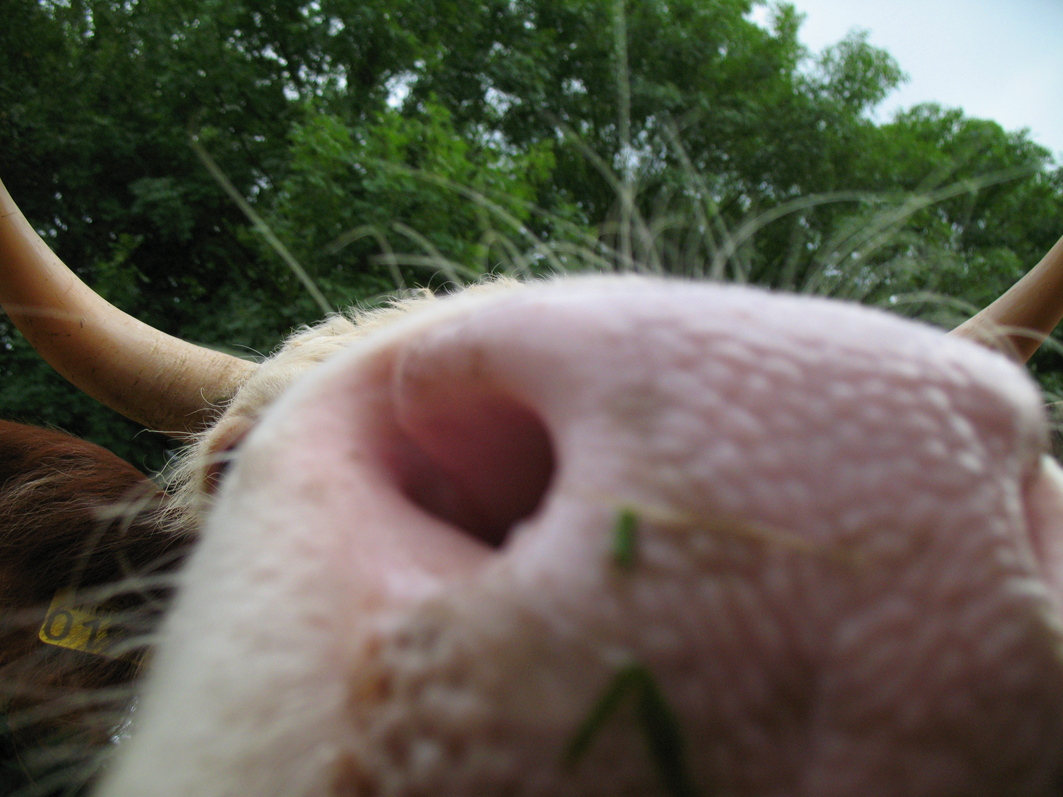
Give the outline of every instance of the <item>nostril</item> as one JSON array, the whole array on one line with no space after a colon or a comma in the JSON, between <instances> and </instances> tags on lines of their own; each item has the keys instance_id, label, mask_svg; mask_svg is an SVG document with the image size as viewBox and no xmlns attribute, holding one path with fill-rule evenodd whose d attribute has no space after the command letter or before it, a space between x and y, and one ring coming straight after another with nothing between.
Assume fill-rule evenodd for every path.
<instances>
[{"instance_id":1,"label":"nostril","mask_svg":"<svg viewBox=\"0 0 1063 797\"><path fill-rule=\"evenodd\" d=\"M451 402L436 394L431 402L424 393L413 399L407 395L395 403L396 419L404 437L393 450L396 476L405 495L425 511L491 546L500 546L513 526L536 511L548 489L555 469L554 449L544 423L534 412L509 396L475 390Z\"/></svg>"}]
</instances>

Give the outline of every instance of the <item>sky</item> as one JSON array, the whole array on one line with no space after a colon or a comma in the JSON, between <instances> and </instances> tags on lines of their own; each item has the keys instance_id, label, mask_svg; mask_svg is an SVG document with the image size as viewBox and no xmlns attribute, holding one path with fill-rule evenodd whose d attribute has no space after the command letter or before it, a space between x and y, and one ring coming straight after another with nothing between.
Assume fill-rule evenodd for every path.
<instances>
[{"instance_id":1,"label":"sky","mask_svg":"<svg viewBox=\"0 0 1063 797\"><path fill-rule=\"evenodd\" d=\"M1063 0L788 0L806 16L798 37L814 52L843 38L852 29L868 29L870 43L887 50L911 79L886 99L876 117L887 120L894 110L928 100L963 109L968 116L995 120L1010 132L1029 127L1032 140L1052 150L1058 163L1063 165Z\"/></svg>"}]
</instances>

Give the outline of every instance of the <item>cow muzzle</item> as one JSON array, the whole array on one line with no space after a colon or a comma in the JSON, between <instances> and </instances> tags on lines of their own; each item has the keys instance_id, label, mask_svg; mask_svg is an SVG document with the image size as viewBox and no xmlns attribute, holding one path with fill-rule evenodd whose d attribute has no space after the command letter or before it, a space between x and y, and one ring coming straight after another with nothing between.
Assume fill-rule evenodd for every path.
<instances>
[{"instance_id":1,"label":"cow muzzle","mask_svg":"<svg viewBox=\"0 0 1063 797\"><path fill-rule=\"evenodd\" d=\"M275 405L238 451L183 583L133 732L102 792L106 795L563 795L624 794L845 795L1050 794L1063 769L1063 627L1060 620L1061 494L1056 468L1044 463L1045 430L1036 390L1020 369L1001 356L886 314L809 298L630 277L576 280L449 300L362 341L303 380Z\"/></svg>"}]
</instances>

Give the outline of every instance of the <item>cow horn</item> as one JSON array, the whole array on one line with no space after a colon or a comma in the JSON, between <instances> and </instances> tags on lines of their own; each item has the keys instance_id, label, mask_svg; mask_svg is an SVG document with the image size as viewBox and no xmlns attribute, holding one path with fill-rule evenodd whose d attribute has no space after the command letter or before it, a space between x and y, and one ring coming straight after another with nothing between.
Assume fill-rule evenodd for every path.
<instances>
[{"instance_id":1,"label":"cow horn","mask_svg":"<svg viewBox=\"0 0 1063 797\"><path fill-rule=\"evenodd\" d=\"M66 379L107 406L144 426L178 436L200 428L210 421L213 409L227 400L252 372L256 365L224 353L185 342L146 325L107 302L84 283L45 245L16 205L0 181L0 305L36 351Z\"/></svg>"},{"instance_id":2,"label":"cow horn","mask_svg":"<svg viewBox=\"0 0 1063 797\"><path fill-rule=\"evenodd\" d=\"M952 331L952 333L979 341L1011 353L1023 362L1027 361L1044 341L1063 317L1063 238L1061 238L1037 265L994 302Z\"/></svg>"}]
</instances>

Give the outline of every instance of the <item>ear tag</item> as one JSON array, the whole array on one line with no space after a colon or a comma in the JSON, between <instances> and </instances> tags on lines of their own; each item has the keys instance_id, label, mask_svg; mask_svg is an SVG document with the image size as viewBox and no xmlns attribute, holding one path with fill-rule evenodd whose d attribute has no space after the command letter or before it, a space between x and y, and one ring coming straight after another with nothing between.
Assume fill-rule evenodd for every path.
<instances>
[{"instance_id":1,"label":"ear tag","mask_svg":"<svg viewBox=\"0 0 1063 797\"><path fill-rule=\"evenodd\" d=\"M116 621L114 615L100 611L93 605L76 605L74 591L62 588L55 594L39 632L39 639L46 644L116 658L109 651L123 636L117 628L111 631Z\"/></svg>"}]
</instances>

